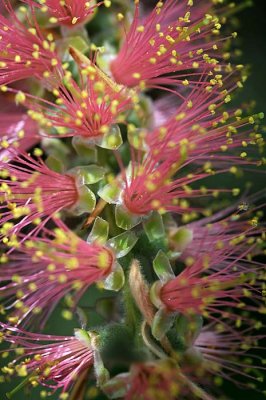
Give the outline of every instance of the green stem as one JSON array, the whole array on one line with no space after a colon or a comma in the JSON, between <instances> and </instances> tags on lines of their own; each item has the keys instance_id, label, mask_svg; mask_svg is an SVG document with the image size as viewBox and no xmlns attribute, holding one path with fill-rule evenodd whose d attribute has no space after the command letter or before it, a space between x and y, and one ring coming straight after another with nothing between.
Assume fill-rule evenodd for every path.
<instances>
[{"instance_id":1,"label":"green stem","mask_svg":"<svg viewBox=\"0 0 266 400\"><path fill-rule=\"evenodd\" d=\"M148 349L155 355L160 359L164 359L168 357L166 353L164 353L162 349L157 345L156 344L151 337L149 327L146 321L144 322L143 323L141 328L142 336L143 340Z\"/></svg>"},{"instance_id":2,"label":"green stem","mask_svg":"<svg viewBox=\"0 0 266 400\"><path fill-rule=\"evenodd\" d=\"M124 289L123 294L125 317L125 323L130 329L134 335L135 335L138 330L140 326L141 320L141 315L135 303L135 301L128 286L125 286Z\"/></svg>"},{"instance_id":3,"label":"green stem","mask_svg":"<svg viewBox=\"0 0 266 400\"><path fill-rule=\"evenodd\" d=\"M31 374L15 387L12 391L5 394L7 399L12 399L13 396L26 385L33 376L38 376L34 373L36 372L34 372Z\"/></svg>"}]
</instances>

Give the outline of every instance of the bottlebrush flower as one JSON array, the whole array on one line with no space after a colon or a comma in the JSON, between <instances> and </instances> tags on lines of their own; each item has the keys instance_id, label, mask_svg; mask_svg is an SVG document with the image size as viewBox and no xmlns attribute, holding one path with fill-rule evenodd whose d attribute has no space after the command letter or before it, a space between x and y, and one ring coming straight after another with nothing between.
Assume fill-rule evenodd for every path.
<instances>
[{"instance_id":1,"label":"bottlebrush flower","mask_svg":"<svg viewBox=\"0 0 266 400\"><path fill-rule=\"evenodd\" d=\"M122 113L129 109L132 105L132 100L128 93L122 88L114 84L112 88L98 75L96 66L91 65L89 69L83 69L80 73L84 72L80 86L71 77L67 77L53 92L56 97L55 103L28 95L23 103L30 109L28 112L33 119L39 122L43 129L47 130L47 135L56 137L79 136L91 143L96 143L103 146L108 146L108 140L103 140L110 134L115 133L116 129L112 127L115 123L123 121ZM53 133L53 129L57 129L57 133Z\"/></svg>"},{"instance_id":2,"label":"bottlebrush flower","mask_svg":"<svg viewBox=\"0 0 266 400\"><path fill-rule=\"evenodd\" d=\"M61 221L57 220L55 230L44 229L41 237L34 235L29 240L25 240L25 235L20 235L21 243L18 249L2 257L6 263L6 267L0 271L0 280L1 284L0 291L2 297L6 298L6 309L15 308L9 320L13 323L26 325L39 322L42 328L47 319L60 300L67 294L74 292L73 302L74 306L90 285L106 278L112 271L114 264L114 255L110 249L95 242L89 243L81 239L65 226Z\"/></svg>"},{"instance_id":3,"label":"bottlebrush flower","mask_svg":"<svg viewBox=\"0 0 266 400\"><path fill-rule=\"evenodd\" d=\"M187 257L199 257L209 253L210 248L234 248L234 254L243 251L243 247L247 249L256 242L259 243L262 241L263 233L263 225L260 224L259 219L262 215L262 205L243 211L241 209L245 203L240 202L240 204L228 207L208 217L202 218L200 220L189 223L181 227L169 227L168 233L170 246L181 260L186 260ZM259 192L256 196L246 197L249 204L263 196ZM255 251L260 252L259 247ZM234 189L238 193L238 189Z\"/></svg>"},{"instance_id":4,"label":"bottlebrush flower","mask_svg":"<svg viewBox=\"0 0 266 400\"><path fill-rule=\"evenodd\" d=\"M47 12L51 15L50 22L65 25L68 27L72 27L80 24L84 24L90 20L93 15L95 10L102 2L96 4L94 0L57 0L47 0L43 1L29 0L22 0L28 4L32 7L35 6L41 9L42 12Z\"/></svg>"},{"instance_id":5,"label":"bottlebrush flower","mask_svg":"<svg viewBox=\"0 0 266 400\"><path fill-rule=\"evenodd\" d=\"M90 344L89 333L80 329L76 329L74 336L57 336L34 333L27 332L5 324L0 323L0 339L13 344L23 351L23 355L17 357L5 367L3 368L3 372L9 374L17 374L23 377L28 377L29 382L33 385L40 384L46 387L53 388L54 390L61 389L65 392L70 388L82 372L86 371L93 366L93 351Z\"/></svg>"},{"instance_id":6,"label":"bottlebrush flower","mask_svg":"<svg viewBox=\"0 0 266 400\"><path fill-rule=\"evenodd\" d=\"M182 396L182 399L187 400L194 399L194 395L195 395L203 400L215 400L212 396L208 394L190 378L188 372L191 369L181 367L171 359L164 358L164 361L154 361L143 363L136 363L132 365L129 372L120 374L108 381L103 387L104 392L111 398L118 395L125 400L136 400L140 398L144 400L161 399L166 398L172 400Z\"/></svg>"},{"instance_id":7,"label":"bottlebrush flower","mask_svg":"<svg viewBox=\"0 0 266 400\"><path fill-rule=\"evenodd\" d=\"M55 45L52 33L46 35L42 33L33 14L33 24L27 19L23 24L17 17L9 1L7 0L6 5L10 20L0 14L0 50L1 54L0 69L0 85L8 84L22 79L34 77L38 79L48 79L59 73L59 68L60 62L55 51Z\"/></svg>"},{"instance_id":8,"label":"bottlebrush flower","mask_svg":"<svg viewBox=\"0 0 266 400\"><path fill-rule=\"evenodd\" d=\"M192 84L202 72L207 73L219 63L215 58L217 46L216 41L209 37L213 30L217 32L220 28L219 18L210 15L210 2L204 2L200 6L191 7L192 2L177 2L173 0L159 1L153 10L145 19L140 16L139 1L135 1L135 14L130 28L126 35L124 43L117 56L111 64L111 70L114 78L117 82L129 87L140 85L141 88L150 87L163 89L168 85L175 85L186 81L186 77L189 77ZM189 73L188 69L194 71Z\"/></svg>"},{"instance_id":9,"label":"bottlebrush flower","mask_svg":"<svg viewBox=\"0 0 266 400\"><path fill-rule=\"evenodd\" d=\"M184 355L185 360L196 363L195 373L206 375L207 370L214 378L214 383L221 385L223 379L231 381L239 387L247 388L251 384L252 380L255 382L263 382L263 372L265 369L260 362L263 362L260 356L256 352L265 348L260 347L260 341L264 339L266 335L261 335L248 328L236 331L234 330L221 330L221 326L216 326L212 323L203 328L194 343L192 347L187 350ZM246 379L241 382L241 376ZM261 325L258 321L257 325ZM246 380L248 377L248 383Z\"/></svg>"},{"instance_id":10,"label":"bottlebrush flower","mask_svg":"<svg viewBox=\"0 0 266 400\"><path fill-rule=\"evenodd\" d=\"M118 375L109 381L104 387L104 391L111 396L116 391L121 393L124 392L123 398L126 400L132 400L143 399L148 400L167 397L169 399L174 400L182 393L183 396L186 391L185 387L186 383L182 378L176 365L175 366L171 360L166 360L159 362L155 362L134 364L131 368L130 372Z\"/></svg>"},{"instance_id":11,"label":"bottlebrush flower","mask_svg":"<svg viewBox=\"0 0 266 400\"><path fill-rule=\"evenodd\" d=\"M146 134L146 142L149 148L155 151L164 145L164 154L166 158L173 153L180 152L181 147L187 146L187 151L191 157L195 157L195 162L199 163L210 159L211 152L223 152L225 160L227 160L226 154L227 150L259 144L258 137L260 136L255 137L256 124L258 120L263 118L263 112L253 116L244 116L241 109L236 109L224 111L223 106L231 101L231 94L237 87L234 77L241 86L242 78L228 74L224 76L221 74L216 74L210 80L206 80L206 88L202 89L198 86L194 87L182 100L176 108L174 115L158 128ZM221 159L218 153L215 158Z\"/></svg>"},{"instance_id":12,"label":"bottlebrush flower","mask_svg":"<svg viewBox=\"0 0 266 400\"><path fill-rule=\"evenodd\" d=\"M0 234L6 238L19 232L22 228L27 226L32 223L37 225L36 230L56 213L65 208L72 208L79 202L79 189L74 176L66 174L61 174L51 170L40 158L35 159L24 153L18 155L15 154L12 160L8 163L4 162L0 162L1 170L0 174L1 226ZM13 220L18 220L14 224Z\"/></svg>"},{"instance_id":13,"label":"bottlebrush flower","mask_svg":"<svg viewBox=\"0 0 266 400\"><path fill-rule=\"evenodd\" d=\"M153 106L153 108L150 114L151 121L151 125L152 129L158 128L164 125L170 119L175 115L176 115L177 103L177 98L175 95L169 94L171 95L166 95L154 101Z\"/></svg>"},{"instance_id":14,"label":"bottlebrush flower","mask_svg":"<svg viewBox=\"0 0 266 400\"><path fill-rule=\"evenodd\" d=\"M124 208L126 213L141 217L148 215L151 211L155 210L161 213L169 212L173 212L182 214L188 211L200 211L201 207L195 207L189 203L190 199L208 196L216 196L223 192L230 192L230 189L211 189L201 185L200 189L194 189L190 186L195 182L198 182L209 176L229 170L221 164L221 169L217 171L213 170L211 162L206 162L202 167L198 167L191 172L191 168L197 159L189 156L189 151L187 154L187 146L186 144L180 148L180 152L165 159L164 154L164 145L153 151L148 151L144 157L140 152L131 151L131 157L132 161L128 175L121 162L122 177L120 181L112 184L120 188L120 197L109 200L102 191L98 194L107 201L116 203Z\"/></svg>"},{"instance_id":15,"label":"bottlebrush flower","mask_svg":"<svg viewBox=\"0 0 266 400\"><path fill-rule=\"evenodd\" d=\"M10 157L14 156L14 152L17 148L19 152L20 151L28 150L39 142L38 131L37 125L23 110L16 107L11 103L6 106L6 107L1 104L6 101L4 98L0 98L1 103L0 120L0 160L8 159ZM13 149L10 153L9 149Z\"/></svg>"},{"instance_id":16,"label":"bottlebrush flower","mask_svg":"<svg viewBox=\"0 0 266 400\"><path fill-rule=\"evenodd\" d=\"M243 321L249 322L248 316L242 316L235 310L243 308L247 311L259 311L264 312L264 308L258 309L257 304L260 300L259 288L263 280L263 265L250 262L246 259L247 254L252 252L252 248L235 257L233 249L227 248L219 250L212 248L208 254L191 260L185 267L181 273L166 282L159 282L154 284L152 291L152 298L154 298L154 302L159 308L164 307L167 313L177 312L189 317L193 315L198 314L211 320L218 321L228 327L226 317L238 325ZM226 307L230 307L230 311L226 311ZM245 299L252 303L246 304ZM249 268L252 263L253 269Z\"/></svg>"},{"instance_id":17,"label":"bottlebrush flower","mask_svg":"<svg viewBox=\"0 0 266 400\"><path fill-rule=\"evenodd\" d=\"M217 195L219 191L207 189L203 186L199 189L194 189L189 185L200 181L210 175L228 171L233 173L237 171L236 164L253 164L248 158L247 147L250 146L252 151L255 146L259 147L264 143L261 135L256 133L256 121L263 117L262 113L252 117L241 117L241 111L223 112L219 111L219 107L224 103L229 95L227 91L221 93L219 89L215 89L210 92L194 88L188 97L188 101L180 105L175 116L162 126L151 132L147 132L143 140L148 146L138 150L131 150L131 161L130 170L127 174L120 160L122 173L121 194L119 200L126 210L133 214L140 215L146 215L153 210L183 213L185 209L192 210L187 200L195 196L199 197L212 194ZM235 154L238 147L239 154Z\"/></svg>"}]
</instances>

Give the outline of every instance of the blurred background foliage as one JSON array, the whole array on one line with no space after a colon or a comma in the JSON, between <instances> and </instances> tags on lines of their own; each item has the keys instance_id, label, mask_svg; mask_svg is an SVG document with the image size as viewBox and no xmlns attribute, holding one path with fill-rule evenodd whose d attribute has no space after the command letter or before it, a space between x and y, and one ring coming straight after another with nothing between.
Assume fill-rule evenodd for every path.
<instances>
[{"instance_id":1,"label":"blurred background foliage","mask_svg":"<svg viewBox=\"0 0 266 400\"><path fill-rule=\"evenodd\" d=\"M245 9L237 17L233 17L231 22L238 33L237 46L243 52L240 56L239 62L249 66L250 74L243 90L238 94L237 103L239 105L250 103L254 101L254 111L257 112L263 111L266 115L266 0L253 0L253 6ZM85 313L88 317L87 326L91 327L108 322L110 317L115 317L112 313L112 300L105 304L104 301L98 302L99 291L94 288L81 300L80 305L85 305L84 309ZM71 319L64 304L61 304L53 314L46 326L45 333L55 333L59 335L72 335L73 329L81 324L82 316L77 314ZM224 386L224 399L237 400L247 399L260 400L264 397L262 393L250 392L247 390L242 391L233 385L227 383ZM262 173L256 175L248 172L241 184L243 189L247 181L253 182L251 191L254 192L265 187L265 175ZM17 400L37 400L41 399L39 389L29 389L24 394L22 389L11 398ZM0 400L6 400L5 392L12 390L22 379L11 378L9 383L3 383L0 371ZM98 396L94 388L90 388L86 394L86 399L104 399L104 396ZM221 176L215 179L221 180L218 184L223 186L232 184L228 181L232 178L226 178ZM0 367L6 364L7 358L0 357ZM58 393L48 398L49 400L58 400ZM95 308L100 312L98 314L89 312ZM81 398L76 397L70 400L81 400ZM93 29L94 21L89 28ZM241 4L241 0L237 0L236 3ZM112 296L109 292L106 296Z\"/></svg>"}]
</instances>

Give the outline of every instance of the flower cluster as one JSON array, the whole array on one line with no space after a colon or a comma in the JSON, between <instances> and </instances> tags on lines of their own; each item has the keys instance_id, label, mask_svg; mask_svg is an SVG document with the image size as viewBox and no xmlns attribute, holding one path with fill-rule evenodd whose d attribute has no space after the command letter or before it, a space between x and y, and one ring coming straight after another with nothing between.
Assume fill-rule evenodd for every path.
<instances>
[{"instance_id":1,"label":"flower cluster","mask_svg":"<svg viewBox=\"0 0 266 400\"><path fill-rule=\"evenodd\" d=\"M70 28L74 26L79 24L83 24L89 21L95 10L99 6L92 0L87 1L83 0L79 1L74 1L64 0L59 2L55 0L36 1L34 0L25 0L23 1L32 7L36 7L40 9L44 13L48 13L50 16L49 22L53 24L60 24L68 26Z\"/></svg>"},{"instance_id":2,"label":"flower cluster","mask_svg":"<svg viewBox=\"0 0 266 400\"><path fill-rule=\"evenodd\" d=\"M0 21L0 312L4 320L0 325L0 340L5 349L0 351L7 359L0 378L7 386L15 375L24 380L5 395L10 399L19 391L34 388L35 398L54 398L74 400L104 396L129 400L192 399L213 400L222 394L227 396L225 380L247 389L259 390L265 368L261 356L264 323L259 319L266 311L262 295L265 291L265 225L263 221L264 191L253 193L237 182L250 170L255 174L264 161L262 155L264 140L259 128L263 113L248 112L247 107L230 105L247 80L246 67L237 63L229 50L236 35L227 24L238 7L221 0L162 0L152 6L145 1L25 0L3 0Z\"/></svg>"},{"instance_id":3,"label":"flower cluster","mask_svg":"<svg viewBox=\"0 0 266 400\"><path fill-rule=\"evenodd\" d=\"M95 243L88 243L79 238L60 221L57 222L58 227L52 232L45 230L45 237L39 237L33 236L29 240L25 240L25 236L21 238L21 243L18 250L8 256L9 266L4 271L0 278L1 282L10 282L0 288L2 295L12 301L11 305L16 310L11 318L12 321L20 324L23 321L30 321L33 317L36 324L36 316L39 315L41 320L41 325L44 325L46 319L61 298L71 291L76 292L76 302L89 285L102 279L106 276L110 274L113 266L113 255L111 251L106 248ZM32 268L27 267L30 263Z\"/></svg>"},{"instance_id":4,"label":"flower cluster","mask_svg":"<svg viewBox=\"0 0 266 400\"><path fill-rule=\"evenodd\" d=\"M70 386L75 378L83 371L90 368L93 363L93 352L89 337L85 331L77 329L74 336L55 336L31 333L19 330L1 323L1 340L6 340L19 346L24 349L23 354L28 358L24 361L20 361L21 356L4 368L4 372L12 375L15 370L21 376L27 376L29 372L33 372L30 376L30 381L32 385L44 382L46 386L47 379L52 382L48 387L54 388L61 387L65 390ZM20 335L14 337L17 333ZM50 344L43 344L47 342Z\"/></svg>"},{"instance_id":5,"label":"flower cluster","mask_svg":"<svg viewBox=\"0 0 266 400\"><path fill-rule=\"evenodd\" d=\"M1 162L5 159L12 157L16 148L20 151L27 151L33 146L39 143L39 137L37 133L37 126L31 118L27 115L26 111L17 107L10 101L1 107L0 113L1 117L0 122L0 138L1 142L0 157ZM1 104L5 101L4 97L1 97ZM12 118L10 118L10 114L12 114ZM12 152L9 151L12 147Z\"/></svg>"},{"instance_id":6,"label":"flower cluster","mask_svg":"<svg viewBox=\"0 0 266 400\"><path fill-rule=\"evenodd\" d=\"M34 15L32 15L32 22L26 14L24 23L20 20L12 8L9 0L6 0L6 7L10 18L0 15L0 31L1 35L0 46L1 55L0 70L0 84L3 85L23 79L35 77L38 79L49 78L53 73L57 74L56 69L60 62L57 54L55 51L55 44L53 35L50 33L46 34L40 30Z\"/></svg>"}]
</instances>

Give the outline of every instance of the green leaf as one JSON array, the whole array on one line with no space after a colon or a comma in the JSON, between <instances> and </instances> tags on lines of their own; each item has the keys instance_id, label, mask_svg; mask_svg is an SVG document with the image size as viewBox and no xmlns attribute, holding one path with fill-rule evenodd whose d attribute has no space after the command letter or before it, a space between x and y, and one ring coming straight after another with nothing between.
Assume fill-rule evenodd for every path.
<instances>
[{"instance_id":1,"label":"green leaf","mask_svg":"<svg viewBox=\"0 0 266 400\"><path fill-rule=\"evenodd\" d=\"M91 242L95 242L98 244L104 245L106 242L108 238L109 230L109 223L103 219L99 217L97 217L94 222L93 228L92 229L88 237L88 241Z\"/></svg>"},{"instance_id":2,"label":"green leaf","mask_svg":"<svg viewBox=\"0 0 266 400\"><path fill-rule=\"evenodd\" d=\"M123 269L119 263L117 262L116 262L114 267L113 270L104 281L102 281L103 288L107 290L118 291L124 286L125 281L125 277Z\"/></svg>"},{"instance_id":3,"label":"green leaf","mask_svg":"<svg viewBox=\"0 0 266 400\"><path fill-rule=\"evenodd\" d=\"M151 216L146 220L143 223L143 227L146 234L150 242L152 242L161 238L165 236L165 231L163 222L162 217L159 213L155 212L153 212Z\"/></svg>"},{"instance_id":4,"label":"green leaf","mask_svg":"<svg viewBox=\"0 0 266 400\"><path fill-rule=\"evenodd\" d=\"M136 235L132 232L125 232L121 234L109 240L108 240L107 244L115 253L117 259L123 257L129 253L135 245L138 239L137 239Z\"/></svg>"},{"instance_id":5,"label":"green leaf","mask_svg":"<svg viewBox=\"0 0 266 400\"><path fill-rule=\"evenodd\" d=\"M91 213L94 209L96 205L96 198L94 194L89 188L85 186L82 186L78 188L79 195L79 199L77 203L69 210L76 215L80 215L84 213Z\"/></svg>"},{"instance_id":6,"label":"green leaf","mask_svg":"<svg viewBox=\"0 0 266 400\"><path fill-rule=\"evenodd\" d=\"M122 137L119 126L117 125L113 125L109 127L109 131L106 133L104 135L100 144L98 144L100 147L112 150L115 150L119 148L123 142Z\"/></svg>"},{"instance_id":7,"label":"green leaf","mask_svg":"<svg viewBox=\"0 0 266 400\"><path fill-rule=\"evenodd\" d=\"M165 254L165 253L160 250L159 250L153 262L153 267L156 274L160 280L162 282L166 282L174 278L175 278L170 262L168 258Z\"/></svg>"},{"instance_id":8,"label":"green leaf","mask_svg":"<svg viewBox=\"0 0 266 400\"><path fill-rule=\"evenodd\" d=\"M93 144L91 140L86 139L79 136L74 136L72 140L72 145L75 150L79 156L84 157L86 157L87 162L97 162L97 151L94 144Z\"/></svg>"},{"instance_id":9,"label":"green leaf","mask_svg":"<svg viewBox=\"0 0 266 400\"><path fill-rule=\"evenodd\" d=\"M85 184L93 184L98 182L102 179L103 179L106 172L106 170L102 167L95 165L91 164L93 165L85 166L79 166L75 167L68 171L71 175L74 175L79 186L81 186Z\"/></svg>"},{"instance_id":10,"label":"green leaf","mask_svg":"<svg viewBox=\"0 0 266 400\"><path fill-rule=\"evenodd\" d=\"M155 315L152 324L152 334L157 340L161 340L167 333L171 328L173 324L175 319L175 315L172 313L163 308L160 308Z\"/></svg>"},{"instance_id":11,"label":"green leaf","mask_svg":"<svg viewBox=\"0 0 266 400\"><path fill-rule=\"evenodd\" d=\"M162 283L159 281L157 281L153 283L150 289L150 299L153 305L158 309L162 308L163 306L163 304L160 297L160 292L162 287Z\"/></svg>"},{"instance_id":12,"label":"green leaf","mask_svg":"<svg viewBox=\"0 0 266 400\"><path fill-rule=\"evenodd\" d=\"M121 195L121 190L117 183L115 182L111 183L113 184L108 184L106 185L98 191L98 195L105 201L109 204L117 204Z\"/></svg>"},{"instance_id":13,"label":"green leaf","mask_svg":"<svg viewBox=\"0 0 266 400\"><path fill-rule=\"evenodd\" d=\"M121 205L116 205L115 212L115 217L117 226L125 230L128 230L139 224L142 219L142 216L139 216L131 213L127 210Z\"/></svg>"},{"instance_id":14,"label":"green leaf","mask_svg":"<svg viewBox=\"0 0 266 400\"><path fill-rule=\"evenodd\" d=\"M45 152L49 156L53 157L62 162L62 163L65 167L68 163L68 160L70 152L70 150L68 146L62 142L62 140L55 138L46 138L46 137L42 139L42 148Z\"/></svg>"}]
</instances>

